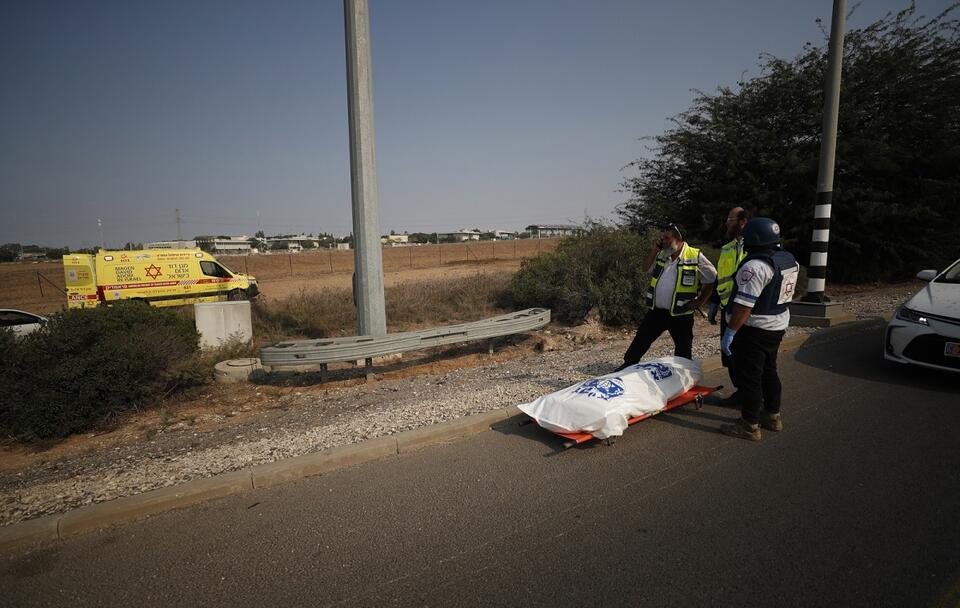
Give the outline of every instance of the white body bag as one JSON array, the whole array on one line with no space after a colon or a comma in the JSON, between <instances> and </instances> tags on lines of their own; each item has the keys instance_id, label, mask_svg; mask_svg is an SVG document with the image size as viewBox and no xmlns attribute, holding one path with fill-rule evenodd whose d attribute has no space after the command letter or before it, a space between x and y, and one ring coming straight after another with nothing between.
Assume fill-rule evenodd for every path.
<instances>
[{"instance_id":1,"label":"white body bag","mask_svg":"<svg viewBox=\"0 0 960 608\"><path fill-rule=\"evenodd\" d=\"M622 435L631 418L660 411L670 399L690 389L702 380L702 368L700 362L680 357L664 357L636 364L617 372L591 379L546 395L517 407L547 430L558 432L587 432L599 439Z\"/></svg>"}]
</instances>

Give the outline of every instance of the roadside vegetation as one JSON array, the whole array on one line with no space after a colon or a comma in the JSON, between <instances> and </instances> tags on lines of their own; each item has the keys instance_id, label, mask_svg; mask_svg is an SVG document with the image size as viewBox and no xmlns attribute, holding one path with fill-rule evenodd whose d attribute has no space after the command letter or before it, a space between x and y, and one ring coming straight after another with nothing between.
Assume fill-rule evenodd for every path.
<instances>
[{"instance_id":1,"label":"roadside vegetation","mask_svg":"<svg viewBox=\"0 0 960 608\"><path fill-rule=\"evenodd\" d=\"M126 413L162 406L165 399L212 381L214 364L223 360L256 355L258 345L286 338L320 337L355 334L355 311L350 290L307 290L281 301L256 301L253 306L254 344L231 343L217 350L200 350L191 308L156 308L134 302L121 302L107 308L69 310L51 316L48 324L30 334L18 338L8 329L0 333L0 437L25 442L56 439L109 425ZM386 300L390 332L474 320L507 312L505 293L510 280L510 272L396 285L387 289Z\"/></svg>"},{"instance_id":2,"label":"roadside vegetation","mask_svg":"<svg viewBox=\"0 0 960 608\"><path fill-rule=\"evenodd\" d=\"M512 273L497 273L479 273L474 276L430 280L398 284L385 289L386 316L390 332L408 331L420 327L478 320L509 311L506 293ZM305 289L283 300L256 299L253 306L254 333L261 341L269 342L291 337L316 338L356 334L356 313L351 291L347 289L326 289Z\"/></svg>"},{"instance_id":3,"label":"roadside vegetation","mask_svg":"<svg viewBox=\"0 0 960 608\"><path fill-rule=\"evenodd\" d=\"M37 331L19 338L6 329L0 333L0 436L25 441L66 437L108 423L124 413L154 406L165 396L207 382L212 376L213 364L248 347L230 346L219 352L202 352L198 346L199 338L192 320L171 310L154 308L137 303L120 303L109 308L68 310L50 317L50 322Z\"/></svg>"},{"instance_id":4,"label":"roadside vegetation","mask_svg":"<svg viewBox=\"0 0 960 608\"><path fill-rule=\"evenodd\" d=\"M582 324L591 314L608 327L637 324L647 312L644 297L650 278L643 265L644 260L658 234L654 230L641 235L629 229L589 223L581 235L564 239L555 250L524 261L520 269L511 281L508 292L508 302L514 309L538 306L551 308L553 320L570 324ZM720 252L713 246L692 242L714 261Z\"/></svg>"}]
</instances>

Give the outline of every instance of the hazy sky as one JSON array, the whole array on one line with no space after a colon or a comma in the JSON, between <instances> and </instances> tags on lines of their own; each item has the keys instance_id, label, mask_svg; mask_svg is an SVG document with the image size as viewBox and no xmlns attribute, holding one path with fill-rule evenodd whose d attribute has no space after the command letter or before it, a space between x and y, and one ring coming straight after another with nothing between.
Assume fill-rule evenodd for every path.
<instances>
[{"instance_id":1,"label":"hazy sky","mask_svg":"<svg viewBox=\"0 0 960 608\"><path fill-rule=\"evenodd\" d=\"M0 10L0 241L77 246L98 243L97 218L102 218L107 246L176 237L175 207L183 216L183 235L312 232L351 232L343 9L338 0L166 0L162 2L6 0ZM741 73L758 75L757 58L761 51L792 59L807 41L823 43L815 18L829 28L831 0L652 1L602 0L370 0L381 231L441 231L461 228L520 229L531 223L580 222L585 215L607 218L626 195L618 191L626 163L646 153L641 137L668 129L667 118L688 108L694 90L734 84ZM864 0L847 25L856 28L907 5L909 0ZM949 0L918 0L919 13L931 15L945 9Z\"/></svg>"}]
</instances>

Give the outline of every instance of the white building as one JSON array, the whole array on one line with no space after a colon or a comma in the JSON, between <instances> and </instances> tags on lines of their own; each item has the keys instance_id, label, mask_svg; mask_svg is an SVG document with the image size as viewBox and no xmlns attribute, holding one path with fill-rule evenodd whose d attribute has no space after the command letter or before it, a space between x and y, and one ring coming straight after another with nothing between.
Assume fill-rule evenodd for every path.
<instances>
[{"instance_id":1,"label":"white building","mask_svg":"<svg viewBox=\"0 0 960 608\"><path fill-rule=\"evenodd\" d=\"M266 239L268 250L284 252L299 252L305 249L314 249L319 247L319 239L314 237L301 234L297 236L283 237L274 237Z\"/></svg>"},{"instance_id":2,"label":"white building","mask_svg":"<svg viewBox=\"0 0 960 608\"><path fill-rule=\"evenodd\" d=\"M149 242L144 244L144 249L190 249L199 247L197 241L193 240L175 240L173 241L165 241Z\"/></svg>"},{"instance_id":3,"label":"white building","mask_svg":"<svg viewBox=\"0 0 960 608\"><path fill-rule=\"evenodd\" d=\"M438 239L443 240L451 239L457 242L462 242L474 240L479 241L480 239L481 232L477 230L462 229L454 232L442 233L438 233Z\"/></svg>"},{"instance_id":4,"label":"white building","mask_svg":"<svg viewBox=\"0 0 960 608\"><path fill-rule=\"evenodd\" d=\"M239 236L218 237L207 239L198 239L198 246L209 251L211 254L234 255L249 255L253 248L250 242L250 237L243 235Z\"/></svg>"},{"instance_id":5,"label":"white building","mask_svg":"<svg viewBox=\"0 0 960 608\"><path fill-rule=\"evenodd\" d=\"M381 237L381 243L392 247L409 245L409 234L391 234L386 236Z\"/></svg>"},{"instance_id":6,"label":"white building","mask_svg":"<svg viewBox=\"0 0 960 608\"><path fill-rule=\"evenodd\" d=\"M578 234L584 231L580 226L572 225L548 224L542 225L531 225L526 227L526 231L530 234L532 238L545 238L561 236L570 236Z\"/></svg>"}]
</instances>

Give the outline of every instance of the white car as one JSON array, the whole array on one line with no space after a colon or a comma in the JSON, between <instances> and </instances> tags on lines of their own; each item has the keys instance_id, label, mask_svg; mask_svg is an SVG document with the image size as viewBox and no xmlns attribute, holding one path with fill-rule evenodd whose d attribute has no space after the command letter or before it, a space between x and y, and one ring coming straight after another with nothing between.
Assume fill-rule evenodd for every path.
<instances>
[{"instance_id":1,"label":"white car","mask_svg":"<svg viewBox=\"0 0 960 608\"><path fill-rule=\"evenodd\" d=\"M960 260L958 260L940 274L935 270L924 270L917 274L918 279L929 281L928 285L901 305L890 322L885 333L885 359L946 371L960 372Z\"/></svg>"},{"instance_id":2,"label":"white car","mask_svg":"<svg viewBox=\"0 0 960 608\"><path fill-rule=\"evenodd\" d=\"M38 329L47 322L47 318L42 316L18 310L10 309L0 309L0 327L9 328L17 335L25 335Z\"/></svg>"}]
</instances>

